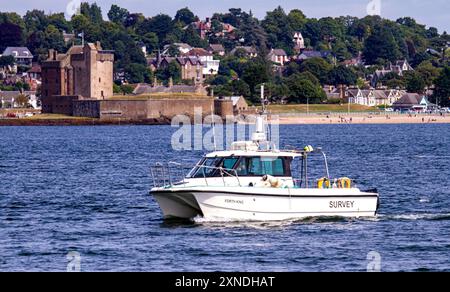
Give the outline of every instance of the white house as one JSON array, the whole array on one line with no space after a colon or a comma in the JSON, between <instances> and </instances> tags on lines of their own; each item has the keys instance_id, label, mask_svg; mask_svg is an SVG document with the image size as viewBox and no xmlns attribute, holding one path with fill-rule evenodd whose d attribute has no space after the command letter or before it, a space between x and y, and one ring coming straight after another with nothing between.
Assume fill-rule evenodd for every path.
<instances>
[{"instance_id":1,"label":"white house","mask_svg":"<svg viewBox=\"0 0 450 292\"><path fill-rule=\"evenodd\" d=\"M282 49L271 49L271 50L268 55L268 59L273 62L278 64L282 66L289 60L287 55L285 51Z\"/></svg>"},{"instance_id":2,"label":"white house","mask_svg":"<svg viewBox=\"0 0 450 292\"><path fill-rule=\"evenodd\" d=\"M294 46L294 50L298 52L299 52L304 49L305 49L305 41L301 33L302 32L295 32L293 37L293 41L295 45Z\"/></svg>"},{"instance_id":3,"label":"white house","mask_svg":"<svg viewBox=\"0 0 450 292\"><path fill-rule=\"evenodd\" d=\"M217 75L219 70L220 64L220 60L214 60L214 55L206 50L202 48L194 48L191 50L186 54L184 55L191 57L197 57L203 64L202 74L205 76L210 75Z\"/></svg>"},{"instance_id":4,"label":"white house","mask_svg":"<svg viewBox=\"0 0 450 292\"><path fill-rule=\"evenodd\" d=\"M377 104L376 97L373 91L373 90L350 89L349 89L346 93L346 97L347 97L349 103L353 104L357 104L367 106L376 106Z\"/></svg>"},{"instance_id":5,"label":"white house","mask_svg":"<svg viewBox=\"0 0 450 292\"><path fill-rule=\"evenodd\" d=\"M2 55L3 56L13 56L15 60L17 65L23 66L27 66L31 67L32 65L33 56L27 47L7 47L4 51Z\"/></svg>"}]
</instances>

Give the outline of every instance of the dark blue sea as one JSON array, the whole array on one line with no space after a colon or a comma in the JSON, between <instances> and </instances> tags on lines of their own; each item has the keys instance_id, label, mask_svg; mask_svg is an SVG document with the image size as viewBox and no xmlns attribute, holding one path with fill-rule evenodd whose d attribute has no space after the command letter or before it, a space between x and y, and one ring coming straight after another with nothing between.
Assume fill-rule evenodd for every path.
<instances>
[{"instance_id":1,"label":"dark blue sea","mask_svg":"<svg viewBox=\"0 0 450 292\"><path fill-rule=\"evenodd\" d=\"M66 271L72 260L68 253L79 255L78 266L82 271L365 271L376 258L382 271L450 271L450 125L298 125L280 127L281 146L291 145L302 148L306 145L322 146L329 156L330 172L333 177L349 176L355 179L361 188L378 188L381 198L379 217L372 219L315 218L280 223L232 222L210 222L199 220L192 222L165 222L155 201L148 193L151 185L149 166L157 161L170 160L193 162L202 156L202 151L174 152L171 147L171 135L176 130L168 126L31 127L0 127L0 271Z\"/></svg>"}]
</instances>

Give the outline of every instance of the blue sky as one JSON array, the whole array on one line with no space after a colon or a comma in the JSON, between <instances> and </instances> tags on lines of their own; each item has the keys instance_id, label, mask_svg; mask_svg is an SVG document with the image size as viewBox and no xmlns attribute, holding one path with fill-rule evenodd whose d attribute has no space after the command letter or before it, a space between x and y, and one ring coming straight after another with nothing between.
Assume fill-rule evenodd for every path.
<instances>
[{"instance_id":1,"label":"blue sky","mask_svg":"<svg viewBox=\"0 0 450 292\"><path fill-rule=\"evenodd\" d=\"M210 15L214 12L224 12L233 7L238 7L247 11L251 9L257 18L262 18L267 10L271 10L280 5L287 11L294 8L299 8L309 17L316 17L349 15L361 17L367 15L366 8L369 1L381 1L381 17L396 19L403 16L410 16L414 18L420 23L436 27L442 32L445 30L450 33L450 0L326 0L163 0L98 0L94 1L90 0L86 2L97 2L102 8L105 15L112 4L116 4L127 9L132 12L141 12L148 17L161 13L165 13L173 16L179 8L188 7L196 14L202 18ZM64 12L70 1L81 1L79 0L0 0L0 11L13 11L22 14L31 9L42 9L48 12Z\"/></svg>"}]
</instances>

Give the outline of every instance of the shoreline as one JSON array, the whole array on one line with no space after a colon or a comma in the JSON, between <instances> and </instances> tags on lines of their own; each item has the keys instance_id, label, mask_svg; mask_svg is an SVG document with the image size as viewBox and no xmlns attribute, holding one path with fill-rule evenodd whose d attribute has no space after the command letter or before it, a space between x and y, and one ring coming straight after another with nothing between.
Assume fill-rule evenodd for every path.
<instances>
[{"instance_id":1,"label":"shoreline","mask_svg":"<svg viewBox=\"0 0 450 292\"><path fill-rule=\"evenodd\" d=\"M278 122L279 124L284 125L292 124L299 125L297 124L312 125L335 124L407 124L450 124L450 116L430 115L404 116L392 115L382 116L376 115L378 116L350 116L346 115L344 116L337 116L323 117L313 116L307 117L301 116L280 116Z\"/></svg>"},{"instance_id":2,"label":"shoreline","mask_svg":"<svg viewBox=\"0 0 450 292\"><path fill-rule=\"evenodd\" d=\"M429 115L423 114L414 116L400 115L337 115L324 116L322 115L312 115L308 116L302 115L272 115L269 119L269 124L290 125L328 125L373 124L450 124L450 115ZM48 118L43 119L21 118L10 118L6 119L0 119L0 127L11 126L80 126L137 125L170 125L171 121L167 118L155 119L129 120L104 120L88 118L60 118L56 119ZM251 120L236 122L239 124L254 124Z\"/></svg>"}]
</instances>

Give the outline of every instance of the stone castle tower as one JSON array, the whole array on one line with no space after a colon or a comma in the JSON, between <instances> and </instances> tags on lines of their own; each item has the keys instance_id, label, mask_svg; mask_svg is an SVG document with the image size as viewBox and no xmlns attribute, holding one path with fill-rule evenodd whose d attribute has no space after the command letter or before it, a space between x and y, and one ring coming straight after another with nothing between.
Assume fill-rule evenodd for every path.
<instances>
[{"instance_id":1,"label":"stone castle tower","mask_svg":"<svg viewBox=\"0 0 450 292\"><path fill-rule=\"evenodd\" d=\"M78 99L104 99L113 96L113 70L114 56L111 51L102 50L100 43L98 41L96 44L88 43L83 46L74 46L70 48L66 54L59 54L53 50L49 50L48 59L42 63L42 111L46 113L56 113L69 114L71 111L70 101Z\"/></svg>"}]
</instances>

